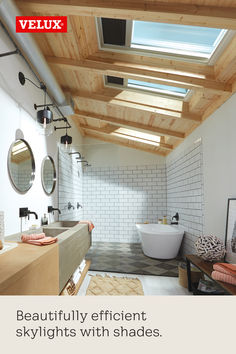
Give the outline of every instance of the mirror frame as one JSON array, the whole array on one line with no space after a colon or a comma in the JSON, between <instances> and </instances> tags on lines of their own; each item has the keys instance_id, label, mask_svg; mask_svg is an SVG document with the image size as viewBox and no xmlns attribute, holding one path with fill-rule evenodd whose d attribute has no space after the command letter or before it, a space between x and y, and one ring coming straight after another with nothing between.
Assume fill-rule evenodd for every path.
<instances>
[{"instance_id":1,"label":"mirror frame","mask_svg":"<svg viewBox=\"0 0 236 354\"><path fill-rule=\"evenodd\" d=\"M10 146L8 153L8 157L7 164L9 178L12 185L17 192L21 194L24 194L28 192L32 186L35 179L35 169L36 171L34 155L30 146L28 142L24 139L16 139ZM31 157L31 165L32 167L31 178L29 182L29 187L24 191L20 190L16 184L15 184L11 174L10 167L11 157L12 149L16 142L16 141L20 141L19 140L25 143L30 153Z\"/></svg>"},{"instance_id":2,"label":"mirror frame","mask_svg":"<svg viewBox=\"0 0 236 354\"><path fill-rule=\"evenodd\" d=\"M57 177L55 163L52 157L48 155L47 156L46 155L42 161L41 168L41 183L44 191L46 195L50 196L54 192L56 185L57 181ZM51 161L53 168L53 185L50 193L47 192L45 188L43 177L44 164L47 159L49 159Z\"/></svg>"}]
</instances>

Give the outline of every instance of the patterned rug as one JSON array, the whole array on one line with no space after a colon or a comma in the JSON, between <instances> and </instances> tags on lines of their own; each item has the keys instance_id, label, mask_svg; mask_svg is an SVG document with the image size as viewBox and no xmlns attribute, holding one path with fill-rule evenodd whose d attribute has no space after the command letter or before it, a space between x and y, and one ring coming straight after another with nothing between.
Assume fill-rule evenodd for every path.
<instances>
[{"instance_id":1,"label":"patterned rug","mask_svg":"<svg viewBox=\"0 0 236 354\"><path fill-rule=\"evenodd\" d=\"M96 275L91 278L88 288L85 295L99 296L103 295L116 296L123 296L144 295L142 285L139 279L131 278L125 278L105 276Z\"/></svg>"},{"instance_id":2,"label":"patterned rug","mask_svg":"<svg viewBox=\"0 0 236 354\"><path fill-rule=\"evenodd\" d=\"M91 264L89 270L98 271L111 272L135 274L148 275L153 275L174 277L178 277L178 264L180 259L163 260L150 258L144 255L140 243L127 243L105 242L93 242L93 244L86 256L86 259L91 259Z\"/></svg>"}]
</instances>

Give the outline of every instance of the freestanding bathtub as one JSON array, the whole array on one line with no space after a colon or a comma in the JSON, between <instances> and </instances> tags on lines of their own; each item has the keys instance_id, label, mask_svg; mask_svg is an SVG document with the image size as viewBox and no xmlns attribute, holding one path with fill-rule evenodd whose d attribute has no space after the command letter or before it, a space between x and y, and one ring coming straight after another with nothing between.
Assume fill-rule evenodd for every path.
<instances>
[{"instance_id":1,"label":"freestanding bathtub","mask_svg":"<svg viewBox=\"0 0 236 354\"><path fill-rule=\"evenodd\" d=\"M141 238L142 247L144 254L150 257L160 259L171 259L176 257L180 248L184 232L184 231L175 226L159 224L136 224L136 227Z\"/></svg>"}]
</instances>

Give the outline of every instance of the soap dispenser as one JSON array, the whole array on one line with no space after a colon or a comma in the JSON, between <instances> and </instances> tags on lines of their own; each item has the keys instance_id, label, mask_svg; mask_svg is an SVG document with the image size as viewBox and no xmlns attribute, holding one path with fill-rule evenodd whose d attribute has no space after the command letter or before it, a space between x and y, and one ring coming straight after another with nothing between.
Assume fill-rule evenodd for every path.
<instances>
[{"instance_id":1,"label":"soap dispenser","mask_svg":"<svg viewBox=\"0 0 236 354\"><path fill-rule=\"evenodd\" d=\"M46 212L43 217L41 219L41 225L43 226L44 225L48 225L48 218L46 214Z\"/></svg>"}]
</instances>

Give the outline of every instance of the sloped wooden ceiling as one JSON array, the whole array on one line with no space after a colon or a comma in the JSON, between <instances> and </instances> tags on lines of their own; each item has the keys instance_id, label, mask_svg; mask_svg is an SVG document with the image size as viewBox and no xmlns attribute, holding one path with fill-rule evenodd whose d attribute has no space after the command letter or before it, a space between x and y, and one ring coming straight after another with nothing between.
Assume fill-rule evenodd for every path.
<instances>
[{"instance_id":1,"label":"sloped wooden ceiling","mask_svg":"<svg viewBox=\"0 0 236 354\"><path fill-rule=\"evenodd\" d=\"M24 15L68 15L68 33L56 34L34 34L35 38L52 69L63 90L72 94L76 104L76 113L73 118L83 135L105 141L119 144L157 154L166 155L171 151L203 121L227 100L236 90L236 35L233 36L231 41L214 65L186 62L179 60L159 58L99 50L95 22L95 17L103 17L125 19L131 19L210 27L236 30L236 0L230 0L148 0L144 1L134 0L105 1L87 0L23 0L15 1ZM104 86L104 75L109 75L177 86L191 89L193 93L186 102L171 98L166 98L125 90L118 90ZM121 127L161 136L160 145L155 146L111 134Z\"/></svg>"}]
</instances>

